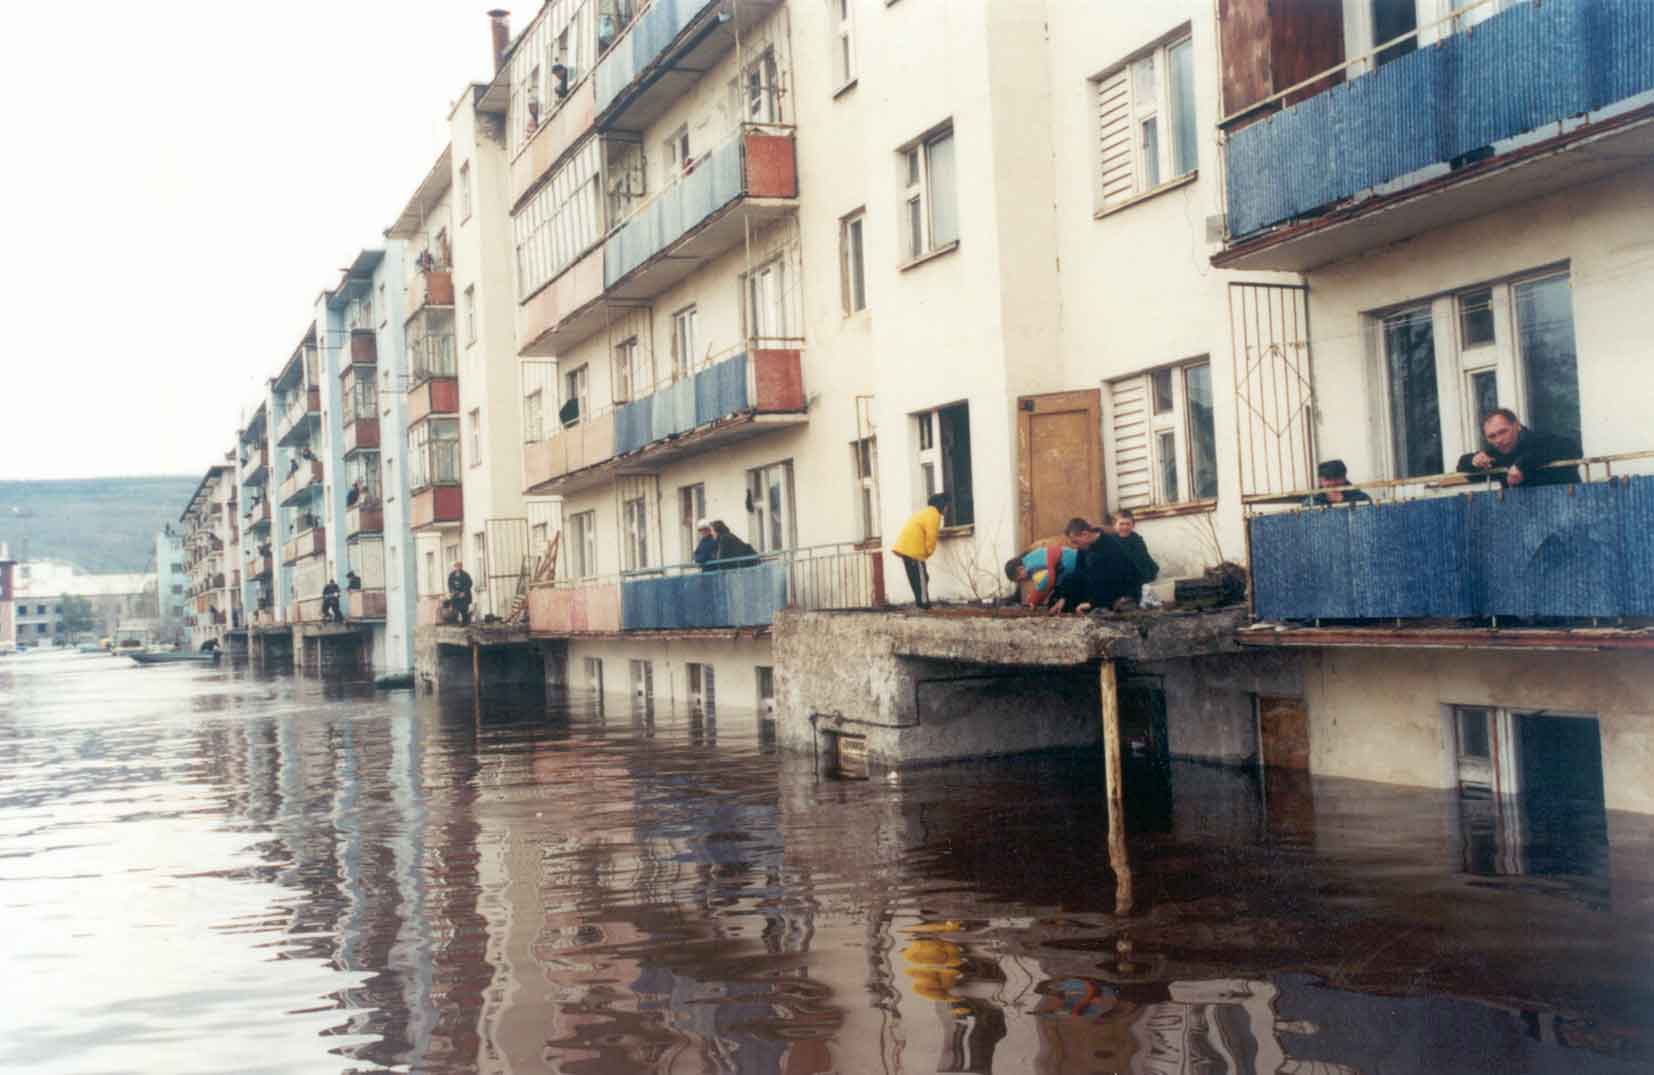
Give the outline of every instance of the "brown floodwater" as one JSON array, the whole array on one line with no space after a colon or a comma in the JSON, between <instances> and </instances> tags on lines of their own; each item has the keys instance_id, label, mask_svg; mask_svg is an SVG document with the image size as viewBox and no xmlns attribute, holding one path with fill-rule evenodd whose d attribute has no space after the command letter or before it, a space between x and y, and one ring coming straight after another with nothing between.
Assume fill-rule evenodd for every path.
<instances>
[{"instance_id":1,"label":"brown floodwater","mask_svg":"<svg viewBox=\"0 0 1654 1075\"><path fill-rule=\"evenodd\" d=\"M1396 1073L1604 1073L1654 1070L1654 829L1647 820L1192 765L1131 765L1130 868L1110 868L1099 756L1091 752L930 769L895 779L836 781L774 748L770 727L752 712L648 713L586 697L419 695L232 669L134 666L118 657L50 653L0 659L0 1072L607 1072L819 1075L899 1072L1373 1075Z\"/></svg>"}]
</instances>

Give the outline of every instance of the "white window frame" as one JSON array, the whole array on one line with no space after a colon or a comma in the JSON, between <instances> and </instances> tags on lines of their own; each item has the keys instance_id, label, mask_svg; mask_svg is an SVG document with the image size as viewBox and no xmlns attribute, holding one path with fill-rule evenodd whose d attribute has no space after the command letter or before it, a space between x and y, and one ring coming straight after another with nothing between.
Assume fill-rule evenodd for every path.
<instances>
[{"instance_id":1,"label":"white window frame","mask_svg":"<svg viewBox=\"0 0 1654 1075\"><path fill-rule=\"evenodd\" d=\"M827 0L832 36L832 68L834 75L834 93L841 91L858 81L855 30L854 0Z\"/></svg>"},{"instance_id":2,"label":"white window frame","mask_svg":"<svg viewBox=\"0 0 1654 1075\"><path fill-rule=\"evenodd\" d=\"M691 712L707 715L716 711L716 682L714 666L709 663L690 662L686 663L686 695Z\"/></svg>"},{"instance_id":3,"label":"white window frame","mask_svg":"<svg viewBox=\"0 0 1654 1075\"><path fill-rule=\"evenodd\" d=\"M779 255L742 276L747 340L750 346L760 346L765 341L779 341L787 338L788 328L786 293L788 274L784 256Z\"/></svg>"},{"instance_id":4,"label":"white window frame","mask_svg":"<svg viewBox=\"0 0 1654 1075\"><path fill-rule=\"evenodd\" d=\"M773 49L766 49L743 71L740 89L744 123L780 125L783 121L779 65Z\"/></svg>"},{"instance_id":5,"label":"white window frame","mask_svg":"<svg viewBox=\"0 0 1654 1075\"><path fill-rule=\"evenodd\" d=\"M564 372L562 380L563 404L567 403L570 398L579 400L579 413L575 422L566 424L564 428L571 428L590 419L589 406L590 389L589 382L589 364L582 364L572 369Z\"/></svg>"},{"instance_id":6,"label":"white window frame","mask_svg":"<svg viewBox=\"0 0 1654 1075\"><path fill-rule=\"evenodd\" d=\"M796 496L793 461L788 459L747 470L747 488L752 504L748 519L752 546L760 553L774 553L797 547ZM772 510L768 495L772 487L779 488L781 503L777 510ZM781 534L778 539L772 531L778 528Z\"/></svg>"},{"instance_id":7,"label":"white window frame","mask_svg":"<svg viewBox=\"0 0 1654 1075\"><path fill-rule=\"evenodd\" d=\"M587 656L583 660L583 670L586 688L600 695L604 692L603 658Z\"/></svg>"},{"instance_id":8,"label":"white window frame","mask_svg":"<svg viewBox=\"0 0 1654 1075\"><path fill-rule=\"evenodd\" d=\"M474 408L467 413L468 437L471 458L469 465L473 467L481 466L482 460L482 444L480 408Z\"/></svg>"},{"instance_id":9,"label":"white window frame","mask_svg":"<svg viewBox=\"0 0 1654 1075\"><path fill-rule=\"evenodd\" d=\"M699 542L699 536L694 524L700 519L706 517L706 493L704 483L695 483L678 487L678 499L683 553L681 562L686 563L692 562L694 551Z\"/></svg>"},{"instance_id":10,"label":"white window frame","mask_svg":"<svg viewBox=\"0 0 1654 1075\"><path fill-rule=\"evenodd\" d=\"M672 313L671 359L673 379L678 380L688 376L694 371L699 347L698 332L698 306L692 303Z\"/></svg>"},{"instance_id":11,"label":"white window frame","mask_svg":"<svg viewBox=\"0 0 1654 1075\"><path fill-rule=\"evenodd\" d=\"M1091 79L1094 188L1098 214L1129 204L1139 198L1193 179L1198 175L1198 101L1182 101L1172 77L1171 53L1192 46L1190 27L1188 23ZM1177 161L1177 119L1189 108L1196 109L1195 161ZM1150 128L1154 133L1155 146L1151 152L1145 144Z\"/></svg>"},{"instance_id":12,"label":"white window frame","mask_svg":"<svg viewBox=\"0 0 1654 1075\"><path fill-rule=\"evenodd\" d=\"M855 501L860 523L862 541L872 541L880 537L881 524L877 476L878 462L876 436L870 436L850 443L855 484Z\"/></svg>"},{"instance_id":13,"label":"white window frame","mask_svg":"<svg viewBox=\"0 0 1654 1075\"><path fill-rule=\"evenodd\" d=\"M612 355L612 369L616 403L629 402L644 398L653 390L652 382L652 371L641 338L635 335L627 338L615 346Z\"/></svg>"},{"instance_id":14,"label":"white window frame","mask_svg":"<svg viewBox=\"0 0 1654 1075\"><path fill-rule=\"evenodd\" d=\"M534 388L524 399L524 443L536 443L544 438L544 394L542 388Z\"/></svg>"},{"instance_id":15,"label":"white window frame","mask_svg":"<svg viewBox=\"0 0 1654 1075\"><path fill-rule=\"evenodd\" d=\"M839 236L841 281L841 302L844 315L848 317L865 310L867 305L865 259L866 216L865 208L860 208L840 218Z\"/></svg>"},{"instance_id":16,"label":"white window frame","mask_svg":"<svg viewBox=\"0 0 1654 1075\"><path fill-rule=\"evenodd\" d=\"M629 663L631 691L635 701L647 705L653 703L653 664L652 660L632 658Z\"/></svg>"},{"instance_id":17,"label":"white window frame","mask_svg":"<svg viewBox=\"0 0 1654 1075\"><path fill-rule=\"evenodd\" d=\"M773 666L755 666L755 696L759 713L763 717L774 717L776 710L775 674Z\"/></svg>"},{"instance_id":18,"label":"white window frame","mask_svg":"<svg viewBox=\"0 0 1654 1075\"><path fill-rule=\"evenodd\" d=\"M951 119L898 150L899 181L903 189L900 217L902 224L902 264L913 264L931 255L951 248L959 242L958 234L937 241L935 223L936 190L932 183L932 157L938 144L949 141L957 173L957 144L953 142L954 131ZM955 232L959 231L958 210L958 187L956 174L953 190L947 194L953 199Z\"/></svg>"},{"instance_id":19,"label":"white window frame","mask_svg":"<svg viewBox=\"0 0 1654 1075\"><path fill-rule=\"evenodd\" d=\"M477 338L476 296L474 283L466 287L464 293L464 313L466 340L467 347L475 345Z\"/></svg>"},{"instance_id":20,"label":"white window frame","mask_svg":"<svg viewBox=\"0 0 1654 1075\"><path fill-rule=\"evenodd\" d=\"M911 416L914 424L916 449L913 459L917 507L923 505L931 495L947 492L953 499L945 526L952 527L974 524L974 460L972 460L972 519L959 522L954 522L963 506L963 499L948 481L949 459L945 450L941 417L943 412L962 406L969 415L969 401L956 401Z\"/></svg>"},{"instance_id":21,"label":"white window frame","mask_svg":"<svg viewBox=\"0 0 1654 1075\"><path fill-rule=\"evenodd\" d=\"M668 186L679 176L685 173L689 168L692 160L689 130L687 125L681 125L665 140L662 160L665 165L665 172L662 178L661 187Z\"/></svg>"},{"instance_id":22,"label":"white window frame","mask_svg":"<svg viewBox=\"0 0 1654 1075\"><path fill-rule=\"evenodd\" d=\"M1532 415L1528 368L1521 346L1517 293L1522 286L1563 278L1572 286L1571 266L1564 264L1544 267L1492 281L1477 282L1442 294L1414 299L1367 315L1371 353L1376 357L1373 378L1378 403L1375 458L1382 460L1385 473L1393 478L1402 476L1394 442L1396 437L1385 326L1386 320L1411 311L1428 311L1435 357L1443 468L1450 471L1463 454L1480 449L1483 440L1476 413L1475 379L1479 374L1494 373L1497 406L1512 410L1526 423ZM1465 299L1487 290L1495 337L1490 343L1468 344L1465 333ZM1578 349L1578 308L1571 295L1570 311L1575 327L1575 345ZM1582 392L1582 437L1589 434L1589 424L1584 421Z\"/></svg>"},{"instance_id":23,"label":"white window frame","mask_svg":"<svg viewBox=\"0 0 1654 1075\"><path fill-rule=\"evenodd\" d=\"M462 224L468 221L472 214L472 195L471 168L470 161L462 162L459 172L459 193Z\"/></svg>"},{"instance_id":24,"label":"white window frame","mask_svg":"<svg viewBox=\"0 0 1654 1075\"><path fill-rule=\"evenodd\" d=\"M1107 488L1110 509L1213 508L1221 492L1221 461L1214 450L1215 472L1220 482L1216 496L1194 497L1194 446L1188 401L1189 370L1204 366L1211 377L1210 355L1202 355L1146 370L1108 382L1110 401L1110 451L1104 453L1107 459ZM1155 380L1163 376L1169 378L1171 396L1170 405L1163 410L1156 408ZM1164 479L1168 469L1176 485L1175 495L1167 488ZM1214 398L1214 449L1216 435Z\"/></svg>"},{"instance_id":25,"label":"white window frame","mask_svg":"<svg viewBox=\"0 0 1654 1075\"><path fill-rule=\"evenodd\" d=\"M622 568L626 571L639 571L655 566L651 561L650 522L650 507L647 492L640 489L635 496L624 499L621 504L622 558Z\"/></svg>"},{"instance_id":26,"label":"white window frame","mask_svg":"<svg viewBox=\"0 0 1654 1075\"><path fill-rule=\"evenodd\" d=\"M569 520L571 539L568 545L569 553L569 573L572 578L582 579L595 577L598 573L598 543L596 510L588 510L570 515Z\"/></svg>"}]
</instances>

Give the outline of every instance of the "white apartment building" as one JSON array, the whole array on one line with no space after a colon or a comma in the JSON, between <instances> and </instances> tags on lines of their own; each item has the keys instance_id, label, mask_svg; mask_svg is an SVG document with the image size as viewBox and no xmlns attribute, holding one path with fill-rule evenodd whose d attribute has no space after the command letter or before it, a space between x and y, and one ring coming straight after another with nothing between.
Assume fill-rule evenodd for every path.
<instances>
[{"instance_id":1,"label":"white apartment building","mask_svg":"<svg viewBox=\"0 0 1654 1075\"><path fill-rule=\"evenodd\" d=\"M157 602L156 611L160 641L170 642L182 640L184 621L190 602L186 592L188 588L188 575L184 568L182 535L169 524L156 535L154 552ZM251 606L243 600L244 609Z\"/></svg>"},{"instance_id":2,"label":"white apartment building","mask_svg":"<svg viewBox=\"0 0 1654 1075\"><path fill-rule=\"evenodd\" d=\"M221 644L227 631L241 627L242 614L240 569L235 557L241 536L237 523L239 506L234 468L235 457L232 452L224 463L208 468L180 518L184 564L189 577L188 590L190 605L185 618L189 648L198 649L209 640Z\"/></svg>"}]
</instances>

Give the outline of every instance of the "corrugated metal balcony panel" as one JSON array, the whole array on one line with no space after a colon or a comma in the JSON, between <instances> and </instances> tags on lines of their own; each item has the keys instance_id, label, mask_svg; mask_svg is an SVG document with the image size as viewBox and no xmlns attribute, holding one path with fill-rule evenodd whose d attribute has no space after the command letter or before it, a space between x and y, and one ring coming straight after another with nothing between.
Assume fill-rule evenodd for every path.
<instances>
[{"instance_id":1,"label":"corrugated metal balcony panel","mask_svg":"<svg viewBox=\"0 0 1654 1075\"><path fill-rule=\"evenodd\" d=\"M627 221L606 240L604 248L604 287L610 287L711 215L743 194L742 141L737 138L723 144Z\"/></svg>"},{"instance_id":2,"label":"corrugated metal balcony panel","mask_svg":"<svg viewBox=\"0 0 1654 1075\"><path fill-rule=\"evenodd\" d=\"M725 360L643 398L624 405L615 412L615 453L619 455L635 451L657 441L682 434L727 416L748 410L752 405L748 390L748 356L744 353Z\"/></svg>"},{"instance_id":3,"label":"corrugated metal balcony panel","mask_svg":"<svg viewBox=\"0 0 1654 1075\"><path fill-rule=\"evenodd\" d=\"M1644 0L1549 0L1519 5L1485 20L1470 33L1458 33L1408 54L1229 135L1226 166L1229 223L1232 236L1241 237L1498 142L1613 104L1654 88L1654 5Z\"/></svg>"},{"instance_id":4,"label":"corrugated metal balcony panel","mask_svg":"<svg viewBox=\"0 0 1654 1075\"><path fill-rule=\"evenodd\" d=\"M1253 579L1257 614L1267 620L1509 617L1605 618L1654 616L1654 476L1609 483L1519 489L1344 509L1307 511L1257 517L1251 521Z\"/></svg>"},{"instance_id":5,"label":"corrugated metal balcony panel","mask_svg":"<svg viewBox=\"0 0 1654 1075\"><path fill-rule=\"evenodd\" d=\"M786 603L786 572L783 564L770 562L749 567L654 578L629 579L622 582L622 624L626 630L647 630L768 626Z\"/></svg>"},{"instance_id":6,"label":"corrugated metal balcony panel","mask_svg":"<svg viewBox=\"0 0 1654 1075\"><path fill-rule=\"evenodd\" d=\"M599 64L596 70L596 111L601 114L612 105L658 56L664 53L689 24L703 11L715 5L720 0L653 0Z\"/></svg>"}]
</instances>

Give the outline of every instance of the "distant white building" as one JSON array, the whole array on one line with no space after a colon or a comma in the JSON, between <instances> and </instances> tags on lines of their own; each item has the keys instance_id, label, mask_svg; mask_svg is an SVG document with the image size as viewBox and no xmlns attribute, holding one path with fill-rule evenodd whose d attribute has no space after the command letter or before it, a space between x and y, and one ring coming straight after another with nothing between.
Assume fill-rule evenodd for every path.
<instances>
[{"instance_id":1,"label":"distant white building","mask_svg":"<svg viewBox=\"0 0 1654 1075\"><path fill-rule=\"evenodd\" d=\"M145 573L85 574L66 561L42 560L16 564L13 591L15 638L18 643L30 645L68 641L69 632L64 620L64 602L67 597L84 598L92 604L95 620L93 629L100 637L135 619L151 620L144 601L146 589L154 583L155 575Z\"/></svg>"},{"instance_id":2,"label":"distant white building","mask_svg":"<svg viewBox=\"0 0 1654 1075\"><path fill-rule=\"evenodd\" d=\"M166 640L175 638L181 633L188 602L188 574L184 566L182 540L182 534L169 525L156 535L155 560L156 600L156 614L159 632Z\"/></svg>"}]
</instances>

